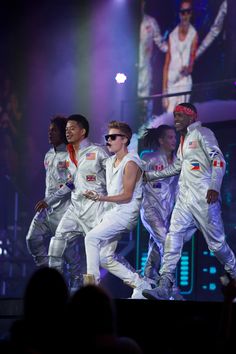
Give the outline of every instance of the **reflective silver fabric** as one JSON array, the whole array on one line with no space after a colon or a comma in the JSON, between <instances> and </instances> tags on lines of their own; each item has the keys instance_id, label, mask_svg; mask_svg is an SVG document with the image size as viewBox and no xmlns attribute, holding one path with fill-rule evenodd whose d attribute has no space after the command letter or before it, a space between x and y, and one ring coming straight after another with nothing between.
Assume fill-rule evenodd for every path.
<instances>
[{"instance_id":1,"label":"reflective silver fabric","mask_svg":"<svg viewBox=\"0 0 236 354\"><path fill-rule=\"evenodd\" d=\"M80 146L80 147L77 157L78 165L77 169L72 161L68 161L69 168L71 171L71 178L73 181L75 187L71 193L71 203L60 222L58 226L54 237L52 237L49 248L49 265L62 271L63 263L63 258L66 252L68 255L68 247L74 242L73 240L82 234L84 235L99 223L101 219L103 211L103 202L95 202L84 197L83 192L88 189L98 191L96 192L106 194L105 171L105 163L108 155L104 148L100 146L91 143L88 139L84 139ZM78 276L79 268L74 266L72 276ZM54 195L54 199L56 199L58 195ZM79 261L79 257L78 255L77 264Z\"/></svg>"},{"instance_id":2,"label":"reflective silver fabric","mask_svg":"<svg viewBox=\"0 0 236 354\"><path fill-rule=\"evenodd\" d=\"M50 237L54 235L57 227L70 202L70 194L66 193L62 199L51 204L51 207L46 210L36 213L32 221L26 238L27 246L35 261L36 265L40 266L44 265L48 265L48 259L46 246L44 242L46 237ZM51 148L45 155L44 162L46 173L46 184L45 197L48 198L58 191L60 188L64 186L69 177L70 173L67 166L68 154L66 149L66 145L62 144L55 149Z\"/></svg>"},{"instance_id":3,"label":"reflective silver fabric","mask_svg":"<svg viewBox=\"0 0 236 354\"><path fill-rule=\"evenodd\" d=\"M194 232L197 228L202 232L210 250L215 253L216 256L224 266L226 271L234 278L236 278L235 256L225 241L225 236L221 213L220 200L213 204L208 204L206 199L207 191L212 190L220 192L221 185L225 170L225 161L216 139L212 131L208 128L202 127L200 122L195 122L188 127L188 131L185 137L183 145L179 147L176 162L162 171L148 173L148 179L151 179L170 176L180 172L179 185L179 194L172 214L170 228L166 239L163 264L160 273L174 273L178 261L181 255L184 237L189 232Z\"/></svg>"},{"instance_id":4,"label":"reflective silver fabric","mask_svg":"<svg viewBox=\"0 0 236 354\"><path fill-rule=\"evenodd\" d=\"M145 275L150 278L156 278L158 274L161 265L161 261L163 254L164 245L170 221L171 214L174 206L177 191L178 177L174 176L152 182L152 181L146 183L143 187L143 199L140 212L141 219L144 226L150 234L150 238L147 261L145 265L144 272ZM156 152L152 152L144 155L144 159L146 162L145 171L160 171L169 165L167 159L165 152L160 149Z\"/></svg>"}]
</instances>

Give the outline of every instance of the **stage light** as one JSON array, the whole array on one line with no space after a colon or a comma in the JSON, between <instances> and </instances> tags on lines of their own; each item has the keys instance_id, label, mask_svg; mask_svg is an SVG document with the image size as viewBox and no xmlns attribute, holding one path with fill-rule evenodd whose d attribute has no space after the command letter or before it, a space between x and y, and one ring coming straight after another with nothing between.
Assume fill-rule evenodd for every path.
<instances>
[{"instance_id":1,"label":"stage light","mask_svg":"<svg viewBox=\"0 0 236 354\"><path fill-rule=\"evenodd\" d=\"M122 84L125 83L125 82L127 79L126 75L123 73L117 73L115 79L118 84Z\"/></svg>"}]
</instances>

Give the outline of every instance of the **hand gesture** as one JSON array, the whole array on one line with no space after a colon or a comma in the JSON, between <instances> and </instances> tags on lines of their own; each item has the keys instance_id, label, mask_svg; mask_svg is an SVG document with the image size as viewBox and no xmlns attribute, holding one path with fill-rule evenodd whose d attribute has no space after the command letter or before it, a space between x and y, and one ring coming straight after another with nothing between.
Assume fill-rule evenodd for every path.
<instances>
[{"instance_id":1,"label":"hand gesture","mask_svg":"<svg viewBox=\"0 0 236 354\"><path fill-rule=\"evenodd\" d=\"M97 201L99 199L99 195L96 191L86 190L87 191L83 192L83 194L85 197L94 201Z\"/></svg>"}]
</instances>

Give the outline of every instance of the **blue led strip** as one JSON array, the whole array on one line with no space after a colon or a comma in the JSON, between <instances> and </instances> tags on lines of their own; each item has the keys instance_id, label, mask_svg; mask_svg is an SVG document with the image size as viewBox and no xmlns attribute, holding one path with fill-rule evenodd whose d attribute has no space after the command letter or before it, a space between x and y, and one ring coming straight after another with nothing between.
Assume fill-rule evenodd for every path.
<instances>
[{"instance_id":1,"label":"blue led strip","mask_svg":"<svg viewBox=\"0 0 236 354\"><path fill-rule=\"evenodd\" d=\"M141 260L140 255L140 222L141 222L139 218L139 220L136 229L137 230L136 233L137 237L136 235L136 269L140 269ZM143 150L139 155L142 160L143 155L147 153L149 153L155 151L152 149L148 149L150 150Z\"/></svg>"},{"instance_id":2,"label":"blue led strip","mask_svg":"<svg viewBox=\"0 0 236 354\"><path fill-rule=\"evenodd\" d=\"M195 244L194 246L195 241L195 237L193 236L191 240L191 249L188 251L184 251L180 259L180 267L179 272L180 270L180 275L179 279L180 279L179 283L181 291L181 294L191 294L193 290L194 280L193 276L194 272L194 250ZM181 288L189 286L190 284L189 290L185 290ZM177 268L176 273L178 270Z\"/></svg>"}]
</instances>

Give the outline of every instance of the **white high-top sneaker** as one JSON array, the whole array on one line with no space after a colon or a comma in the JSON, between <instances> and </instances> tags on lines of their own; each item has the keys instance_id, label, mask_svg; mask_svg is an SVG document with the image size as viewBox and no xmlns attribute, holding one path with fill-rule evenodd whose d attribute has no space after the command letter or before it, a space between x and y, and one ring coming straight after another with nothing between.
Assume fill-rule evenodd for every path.
<instances>
[{"instance_id":1,"label":"white high-top sneaker","mask_svg":"<svg viewBox=\"0 0 236 354\"><path fill-rule=\"evenodd\" d=\"M147 299L142 295L142 291L145 289L152 289L152 283L154 287L155 285L156 287L156 283L152 279L144 277L145 278L140 278L140 282L138 283L137 284L133 291L132 296L131 294L131 299Z\"/></svg>"}]
</instances>

